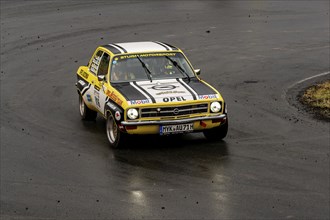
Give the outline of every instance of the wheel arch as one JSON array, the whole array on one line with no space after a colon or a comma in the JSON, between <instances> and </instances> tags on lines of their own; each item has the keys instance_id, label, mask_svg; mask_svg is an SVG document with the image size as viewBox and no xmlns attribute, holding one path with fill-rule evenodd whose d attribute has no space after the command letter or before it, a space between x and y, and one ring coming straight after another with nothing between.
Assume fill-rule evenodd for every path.
<instances>
[{"instance_id":1,"label":"wheel arch","mask_svg":"<svg viewBox=\"0 0 330 220\"><path fill-rule=\"evenodd\" d=\"M109 114L111 114L115 120L116 122L116 123L124 120L124 109L118 105L110 99L106 102L104 109L105 107L104 111L105 115L104 113L105 118L108 118ZM120 114L120 118L118 121L115 117L115 113L118 111Z\"/></svg>"}]
</instances>

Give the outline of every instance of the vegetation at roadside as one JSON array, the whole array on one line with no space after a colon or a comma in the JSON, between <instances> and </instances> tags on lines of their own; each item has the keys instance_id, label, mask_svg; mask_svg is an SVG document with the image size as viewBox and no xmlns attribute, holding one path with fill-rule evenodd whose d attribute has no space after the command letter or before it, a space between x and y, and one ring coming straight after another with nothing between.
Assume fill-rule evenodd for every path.
<instances>
[{"instance_id":1,"label":"vegetation at roadside","mask_svg":"<svg viewBox=\"0 0 330 220\"><path fill-rule=\"evenodd\" d=\"M326 119L330 119L330 80L328 80L324 82L316 85L314 85L308 88L301 97L301 102L312 108L314 112L315 112L321 116L325 117Z\"/></svg>"}]
</instances>

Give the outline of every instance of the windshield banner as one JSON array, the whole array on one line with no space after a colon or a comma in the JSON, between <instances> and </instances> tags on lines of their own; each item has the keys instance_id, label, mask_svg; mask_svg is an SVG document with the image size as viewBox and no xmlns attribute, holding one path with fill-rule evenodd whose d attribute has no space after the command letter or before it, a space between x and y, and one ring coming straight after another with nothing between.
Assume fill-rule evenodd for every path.
<instances>
[{"instance_id":1,"label":"windshield banner","mask_svg":"<svg viewBox=\"0 0 330 220\"><path fill-rule=\"evenodd\" d=\"M123 59L127 59L136 58L138 56L142 58L147 57L163 57L165 56L172 57L176 56L176 53L147 53L143 54L138 54L122 55L118 56L115 58Z\"/></svg>"}]
</instances>

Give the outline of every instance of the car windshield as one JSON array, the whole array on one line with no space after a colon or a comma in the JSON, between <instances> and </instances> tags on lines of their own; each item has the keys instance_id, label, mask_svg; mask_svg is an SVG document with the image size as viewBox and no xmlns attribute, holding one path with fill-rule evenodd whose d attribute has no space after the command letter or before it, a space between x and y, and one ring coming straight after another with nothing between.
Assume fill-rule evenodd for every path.
<instances>
[{"instance_id":1,"label":"car windshield","mask_svg":"<svg viewBox=\"0 0 330 220\"><path fill-rule=\"evenodd\" d=\"M111 64L111 68L110 77L111 82L122 82L133 81L152 80L174 78L185 78L194 77L194 73L192 69L185 58L181 53L177 52L169 53L149 53L139 54L119 55L114 58Z\"/></svg>"}]
</instances>

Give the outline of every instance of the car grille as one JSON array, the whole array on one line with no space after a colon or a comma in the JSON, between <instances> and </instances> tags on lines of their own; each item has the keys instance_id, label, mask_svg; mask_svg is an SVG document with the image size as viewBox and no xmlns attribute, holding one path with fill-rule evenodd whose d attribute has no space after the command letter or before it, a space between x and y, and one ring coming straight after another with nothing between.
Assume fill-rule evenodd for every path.
<instances>
[{"instance_id":1,"label":"car grille","mask_svg":"<svg viewBox=\"0 0 330 220\"><path fill-rule=\"evenodd\" d=\"M141 109L141 118L158 117L165 117L182 116L194 114L203 113L207 113L208 111L208 104L206 103L204 104L198 104L182 106L168 107L147 108L145 108Z\"/></svg>"}]
</instances>

